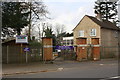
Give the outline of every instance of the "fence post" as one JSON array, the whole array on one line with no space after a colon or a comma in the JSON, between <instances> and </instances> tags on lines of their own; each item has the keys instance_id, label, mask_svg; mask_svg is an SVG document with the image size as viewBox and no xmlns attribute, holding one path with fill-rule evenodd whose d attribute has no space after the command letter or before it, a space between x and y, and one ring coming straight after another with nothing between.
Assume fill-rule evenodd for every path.
<instances>
[{"instance_id":1,"label":"fence post","mask_svg":"<svg viewBox=\"0 0 120 80\"><path fill-rule=\"evenodd\" d=\"M21 59L21 64L23 60L22 59L23 59L22 56L23 56L22 53L22 46L23 48L22 42L20 46L21 50L20 48L21 52L20 50L21 54L20 53L21 57L20 59Z\"/></svg>"},{"instance_id":2,"label":"fence post","mask_svg":"<svg viewBox=\"0 0 120 80\"><path fill-rule=\"evenodd\" d=\"M7 65L9 62L9 46L7 44Z\"/></svg>"},{"instance_id":3,"label":"fence post","mask_svg":"<svg viewBox=\"0 0 120 80\"><path fill-rule=\"evenodd\" d=\"M28 63L28 54L26 50L26 63ZM27 49L27 46L26 47Z\"/></svg>"},{"instance_id":4,"label":"fence post","mask_svg":"<svg viewBox=\"0 0 120 80\"><path fill-rule=\"evenodd\" d=\"M27 51L26 52L26 64L28 62L28 58Z\"/></svg>"},{"instance_id":5,"label":"fence post","mask_svg":"<svg viewBox=\"0 0 120 80\"><path fill-rule=\"evenodd\" d=\"M103 46L100 46L100 59L103 59Z\"/></svg>"},{"instance_id":6,"label":"fence post","mask_svg":"<svg viewBox=\"0 0 120 80\"><path fill-rule=\"evenodd\" d=\"M104 60L105 56L105 48L106 47L102 46L102 57Z\"/></svg>"}]
</instances>

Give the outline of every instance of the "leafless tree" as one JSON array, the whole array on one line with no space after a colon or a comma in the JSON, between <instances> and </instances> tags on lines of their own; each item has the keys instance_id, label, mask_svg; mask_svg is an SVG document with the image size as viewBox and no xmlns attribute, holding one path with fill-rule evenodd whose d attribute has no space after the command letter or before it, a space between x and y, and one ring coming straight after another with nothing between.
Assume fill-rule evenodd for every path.
<instances>
[{"instance_id":1,"label":"leafless tree","mask_svg":"<svg viewBox=\"0 0 120 80\"><path fill-rule=\"evenodd\" d=\"M54 31L56 35L56 45L61 45L62 37L66 34L65 27L65 26L60 24L56 24L55 27L55 31Z\"/></svg>"},{"instance_id":2,"label":"leafless tree","mask_svg":"<svg viewBox=\"0 0 120 80\"><path fill-rule=\"evenodd\" d=\"M60 24L56 24L55 27L55 33L57 37L61 34L65 32L65 26Z\"/></svg>"},{"instance_id":3,"label":"leafless tree","mask_svg":"<svg viewBox=\"0 0 120 80\"><path fill-rule=\"evenodd\" d=\"M43 0L39 0L39 2L34 0L30 2L25 2L26 6L23 7L26 7L24 8L29 7L29 13L30 11L29 20L29 30L28 34L29 32L28 37L30 41L31 32L31 28L34 26L31 26L35 23L33 22L37 22L40 21L46 18L48 18L47 15L49 13L46 6L42 1Z\"/></svg>"}]
</instances>

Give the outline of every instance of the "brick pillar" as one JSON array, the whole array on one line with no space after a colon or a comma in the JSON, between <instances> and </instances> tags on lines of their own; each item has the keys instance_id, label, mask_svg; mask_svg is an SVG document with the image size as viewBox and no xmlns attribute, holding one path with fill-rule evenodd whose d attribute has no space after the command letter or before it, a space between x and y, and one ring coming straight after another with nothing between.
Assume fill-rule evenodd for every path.
<instances>
[{"instance_id":1,"label":"brick pillar","mask_svg":"<svg viewBox=\"0 0 120 80\"><path fill-rule=\"evenodd\" d=\"M48 61L53 59L53 49L52 45L53 47L52 38L50 38L44 37L43 39L42 37L43 45L43 60Z\"/></svg>"}]
</instances>

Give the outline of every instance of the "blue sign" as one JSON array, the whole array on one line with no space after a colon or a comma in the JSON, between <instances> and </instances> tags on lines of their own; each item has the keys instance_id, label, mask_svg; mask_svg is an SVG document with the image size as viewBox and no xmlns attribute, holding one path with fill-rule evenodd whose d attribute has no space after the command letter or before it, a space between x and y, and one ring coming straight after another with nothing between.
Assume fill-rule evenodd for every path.
<instances>
[{"instance_id":1,"label":"blue sign","mask_svg":"<svg viewBox=\"0 0 120 80\"><path fill-rule=\"evenodd\" d=\"M30 48L24 48L24 50L25 52L30 51Z\"/></svg>"},{"instance_id":2,"label":"blue sign","mask_svg":"<svg viewBox=\"0 0 120 80\"><path fill-rule=\"evenodd\" d=\"M64 50L71 50L75 48L72 46L56 46L55 49Z\"/></svg>"}]
</instances>

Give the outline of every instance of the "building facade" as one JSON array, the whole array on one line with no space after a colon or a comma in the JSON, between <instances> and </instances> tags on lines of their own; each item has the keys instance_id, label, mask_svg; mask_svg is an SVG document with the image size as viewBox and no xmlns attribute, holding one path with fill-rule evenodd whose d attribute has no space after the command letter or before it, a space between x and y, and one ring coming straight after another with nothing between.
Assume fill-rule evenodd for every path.
<instances>
[{"instance_id":1,"label":"building facade","mask_svg":"<svg viewBox=\"0 0 120 80\"><path fill-rule=\"evenodd\" d=\"M62 42L63 46L73 46L73 36L71 37L63 37L63 44Z\"/></svg>"},{"instance_id":2,"label":"building facade","mask_svg":"<svg viewBox=\"0 0 120 80\"><path fill-rule=\"evenodd\" d=\"M96 46L96 50L95 48L94 51L91 52L92 55L96 54L98 51L99 55L98 54L99 58L101 55L106 55L104 54L108 55L112 52L113 52L112 54L118 55L118 48L120 41L119 42L120 38L120 29L113 24L113 23L108 21L104 21L100 19L100 16L94 17L86 15L82 18L82 19L73 30L74 38L74 46L78 46L76 48L79 46L89 46L90 45L94 47L95 46ZM81 49L75 49L76 53L78 53L82 51ZM105 50L101 52L101 47L106 47L106 49L103 49ZM87 52L89 51L86 51L86 58L88 57L88 53ZM81 48L85 49L83 47ZM95 52L94 54L92 53ZM97 49L98 48L100 49Z\"/></svg>"}]
</instances>

